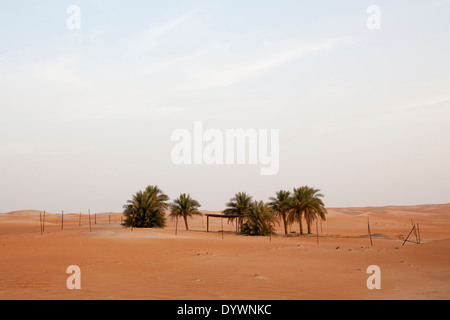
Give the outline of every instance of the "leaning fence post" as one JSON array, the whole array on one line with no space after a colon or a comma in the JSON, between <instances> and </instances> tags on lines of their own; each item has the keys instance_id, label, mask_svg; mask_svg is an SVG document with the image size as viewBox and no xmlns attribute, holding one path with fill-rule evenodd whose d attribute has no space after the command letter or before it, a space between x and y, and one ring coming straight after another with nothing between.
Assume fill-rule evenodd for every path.
<instances>
[{"instance_id":1,"label":"leaning fence post","mask_svg":"<svg viewBox=\"0 0 450 320\"><path fill-rule=\"evenodd\" d=\"M414 225L407 237L404 241L402 245L403 246L406 242L411 234L415 229L415 227Z\"/></svg>"},{"instance_id":2,"label":"leaning fence post","mask_svg":"<svg viewBox=\"0 0 450 320\"><path fill-rule=\"evenodd\" d=\"M371 246L373 246L372 235L371 236L370 222L368 217L368 231L371 244Z\"/></svg>"}]
</instances>

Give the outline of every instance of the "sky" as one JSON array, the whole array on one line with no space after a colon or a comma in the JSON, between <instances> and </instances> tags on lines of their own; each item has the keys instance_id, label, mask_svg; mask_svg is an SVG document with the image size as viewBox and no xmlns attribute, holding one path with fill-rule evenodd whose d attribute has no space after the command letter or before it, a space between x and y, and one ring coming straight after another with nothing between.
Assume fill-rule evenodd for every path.
<instances>
[{"instance_id":1,"label":"sky","mask_svg":"<svg viewBox=\"0 0 450 320\"><path fill-rule=\"evenodd\" d=\"M25 1L0 2L0 212L33 209L54 212L118 212L133 194L149 185L158 185L172 200L182 193L188 193L200 202L203 210L223 210L227 201L237 192L247 192L256 200L266 200L278 191L309 185L321 190L326 207L403 205L447 203L450 197L450 0L380 1L308 1L290 0L118 1L114 0L64 1ZM250 129L279 130L279 171L272 175L260 175L260 165L245 164L241 165L176 165L170 155L176 143L171 138L172 132L181 128L193 132L195 121L201 121L205 130ZM377 5L379 28L367 27L375 14L367 8ZM73 5L79 8L79 16L67 9Z\"/></svg>"}]
</instances>

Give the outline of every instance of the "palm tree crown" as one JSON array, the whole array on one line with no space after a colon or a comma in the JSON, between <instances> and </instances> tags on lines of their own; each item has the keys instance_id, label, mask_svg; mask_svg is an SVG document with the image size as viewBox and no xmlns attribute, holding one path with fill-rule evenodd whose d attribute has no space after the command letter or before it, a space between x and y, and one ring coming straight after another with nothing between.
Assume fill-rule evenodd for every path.
<instances>
[{"instance_id":1,"label":"palm tree crown","mask_svg":"<svg viewBox=\"0 0 450 320\"><path fill-rule=\"evenodd\" d=\"M222 212L226 215L236 215L240 216L240 224L242 225L244 219L249 209L252 202L252 196L251 196L244 192L239 192L227 203L226 204L227 208ZM232 220L233 218L229 219Z\"/></svg>"}]
</instances>

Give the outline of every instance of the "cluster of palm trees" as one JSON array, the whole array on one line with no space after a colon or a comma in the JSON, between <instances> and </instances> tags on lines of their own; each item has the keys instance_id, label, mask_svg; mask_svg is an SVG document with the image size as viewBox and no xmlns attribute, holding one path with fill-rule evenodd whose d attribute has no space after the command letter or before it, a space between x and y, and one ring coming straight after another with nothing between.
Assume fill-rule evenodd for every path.
<instances>
[{"instance_id":1,"label":"cluster of palm trees","mask_svg":"<svg viewBox=\"0 0 450 320\"><path fill-rule=\"evenodd\" d=\"M282 220L285 234L288 234L288 226L294 223L298 222L300 235L304 234L302 221L305 220L307 224L307 233L311 234L311 225L317 219L325 220L327 212L319 189L317 189L307 186L303 186L298 188L294 188L293 192L282 190L276 192L276 197L270 197L268 203L253 201L251 196L242 191L238 193L226 204L228 208L224 210L224 214L230 216L239 216L239 220L241 225L241 233L263 235L267 235L274 232L274 222Z\"/></svg>"},{"instance_id":2,"label":"cluster of palm trees","mask_svg":"<svg viewBox=\"0 0 450 320\"><path fill-rule=\"evenodd\" d=\"M276 192L276 197L269 197L270 202L254 201L252 197L244 192L239 192L226 204L226 208L222 213L231 221L238 217L240 233L252 235L269 235L274 233L276 223L283 222L284 232L288 235L288 226L297 222L300 230L300 235L304 234L302 221L305 220L307 225L307 232L311 234L311 224L318 219L325 220L326 211L320 190L307 186L294 188L293 192L282 190ZM166 202L170 199L158 186L148 186L145 190L137 192L127 203L124 207L124 213L125 219L122 224L126 227L145 228L164 228L166 224L165 211L170 210L169 219L184 218L186 230L189 230L188 219L196 215L202 215L199 209L200 203L188 194L184 193L170 203Z\"/></svg>"},{"instance_id":3,"label":"cluster of palm trees","mask_svg":"<svg viewBox=\"0 0 450 320\"><path fill-rule=\"evenodd\" d=\"M189 230L188 223L188 219L194 215L201 215L201 212L197 209L200 207L200 203L194 199L188 194L183 193L171 203L167 203L169 197L157 186L149 186L143 191L138 191L127 203L124 207L124 213L125 219L122 224L124 227L147 228L164 228L166 225L166 220L165 213L168 208L170 212L169 218L173 219L184 218L186 230Z\"/></svg>"}]
</instances>

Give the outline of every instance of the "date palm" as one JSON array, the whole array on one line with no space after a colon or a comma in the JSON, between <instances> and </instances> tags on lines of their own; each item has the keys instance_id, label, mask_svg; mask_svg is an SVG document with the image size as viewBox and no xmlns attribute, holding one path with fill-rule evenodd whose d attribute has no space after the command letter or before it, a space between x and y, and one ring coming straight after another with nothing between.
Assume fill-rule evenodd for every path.
<instances>
[{"instance_id":1,"label":"date palm","mask_svg":"<svg viewBox=\"0 0 450 320\"><path fill-rule=\"evenodd\" d=\"M244 218L245 218L250 206L252 202L252 196L249 195L244 192L239 192L227 203L226 204L227 208L223 211L224 215L230 216L231 215L235 215L239 216L240 225L242 226ZM228 220L232 220L235 218L231 218Z\"/></svg>"},{"instance_id":2,"label":"date palm","mask_svg":"<svg viewBox=\"0 0 450 320\"><path fill-rule=\"evenodd\" d=\"M201 206L199 202L191 197L190 194L182 193L184 194L180 194L179 198L175 199L171 205L170 203L170 213L169 217L173 219L179 217L183 217L185 224L186 230L189 230L188 223L188 218L192 218L193 215L202 215L202 213L197 209Z\"/></svg>"},{"instance_id":3,"label":"date palm","mask_svg":"<svg viewBox=\"0 0 450 320\"><path fill-rule=\"evenodd\" d=\"M291 209L291 195L290 191L287 191L281 190L277 192L276 193L276 197L270 197L269 200L270 200L269 204L271 207L282 220L284 225L284 229L286 236L288 233L288 216Z\"/></svg>"},{"instance_id":4,"label":"date palm","mask_svg":"<svg viewBox=\"0 0 450 320\"><path fill-rule=\"evenodd\" d=\"M326 212L323 202L320 198L324 196L318 192L321 190L307 186L303 186L298 188L294 189L291 199L291 206L292 210L289 216L289 222L298 221L300 230L300 235L303 235L303 230L302 219L304 216L307 221L308 227L308 234L311 230L310 225L316 216L320 217L324 220Z\"/></svg>"},{"instance_id":5,"label":"date palm","mask_svg":"<svg viewBox=\"0 0 450 320\"><path fill-rule=\"evenodd\" d=\"M307 223L308 233L309 234L311 234L311 224L317 219L321 219L325 222L326 218L327 211L323 202L320 198L324 196L321 194L317 194L317 192L313 198L312 198L308 207L305 211L305 219Z\"/></svg>"},{"instance_id":6,"label":"date palm","mask_svg":"<svg viewBox=\"0 0 450 320\"><path fill-rule=\"evenodd\" d=\"M277 219L275 212L268 203L264 203L263 201L253 201L250 205L247 211L246 216L246 221L243 225L241 229L241 234L256 235L265 236L269 235L274 234L274 225Z\"/></svg>"},{"instance_id":7,"label":"date palm","mask_svg":"<svg viewBox=\"0 0 450 320\"><path fill-rule=\"evenodd\" d=\"M165 211L169 205L165 202L170 198L156 186L149 186L143 191L139 191L134 195L133 195L131 200L128 200L126 205L124 205L124 212L125 220L123 224L125 227L148 228L164 228L166 223L165 218Z\"/></svg>"}]
</instances>

